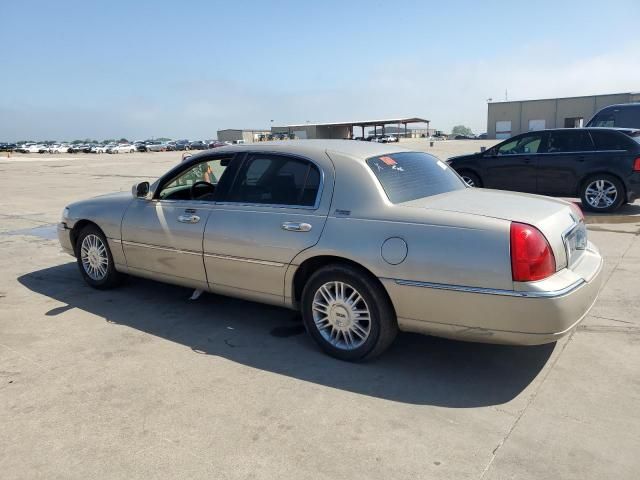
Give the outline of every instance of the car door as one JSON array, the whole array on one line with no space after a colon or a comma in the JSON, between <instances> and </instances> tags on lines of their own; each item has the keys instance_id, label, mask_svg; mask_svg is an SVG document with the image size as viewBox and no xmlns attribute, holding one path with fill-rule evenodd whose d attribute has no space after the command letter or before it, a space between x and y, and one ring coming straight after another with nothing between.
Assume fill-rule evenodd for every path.
<instances>
[{"instance_id":1,"label":"car door","mask_svg":"<svg viewBox=\"0 0 640 480\"><path fill-rule=\"evenodd\" d=\"M328 202L320 204L326 172L315 162L305 158L277 153L249 153L244 159L227 197L216 203L206 227L204 237L204 260L210 288L215 291L278 304L283 302L285 273L289 264L297 254L318 242L328 214Z\"/></svg>"},{"instance_id":2,"label":"car door","mask_svg":"<svg viewBox=\"0 0 640 480\"><path fill-rule=\"evenodd\" d=\"M218 158L206 157L186 163L161 181L152 199L135 199L125 213L122 224L122 243L128 267L137 271L137 273L172 282L205 289L208 287L206 271L204 267L202 245L204 230L214 205L214 196L213 189L220 187L224 180L224 173L233 159L224 157ZM196 182L204 182L214 185L210 188L204 183L194 187Z\"/></svg>"},{"instance_id":3,"label":"car door","mask_svg":"<svg viewBox=\"0 0 640 480\"><path fill-rule=\"evenodd\" d=\"M591 163L591 159L597 154L592 140L587 130L581 129L565 129L561 130L552 130L548 132L546 151L539 155L537 167L537 193L548 195L562 195L571 196L576 194L581 173L584 168L585 163Z\"/></svg>"},{"instance_id":4,"label":"car door","mask_svg":"<svg viewBox=\"0 0 640 480\"><path fill-rule=\"evenodd\" d=\"M482 179L483 187L531 193L536 192L536 168L538 153L544 148L545 136L543 132L532 132L520 135L506 141L489 150L482 159L483 172Z\"/></svg>"}]
</instances>

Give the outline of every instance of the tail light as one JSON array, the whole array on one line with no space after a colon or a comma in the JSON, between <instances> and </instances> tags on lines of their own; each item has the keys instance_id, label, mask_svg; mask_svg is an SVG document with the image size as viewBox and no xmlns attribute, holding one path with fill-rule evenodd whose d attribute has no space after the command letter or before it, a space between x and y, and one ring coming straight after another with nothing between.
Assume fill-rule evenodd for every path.
<instances>
[{"instance_id":1,"label":"tail light","mask_svg":"<svg viewBox=\"0 0 640 480\"><path fill-rule=\"evenodd\" d=\"M583 212L580 207L576 204L574 203L570 203L570 207L573 213L577 216L579 222L580 221L584 221L584 216Z\"/></svg>"},{"instance_id":2,"label":"tail light","mask_svg":"<svg viewBox=\"0 0 640 480\"><path fill-rule=\"evenodd\" d=\"M633 169L633 171L639 172L640 170L640 157L639 157L634 160Z\"/></svg>"},{"instance_id":3,"label":"tail light","mask_svg":"<svg viewBox=\"0 0 640 480\"><path fill-rule=\"evenodd\" d=\"M540 280L546 278L555 273L556 267L555 259L549 243L542 233L536 228L527 224L512 222L510 229L511 263L512 267L512 277L514 281L524 282Z\"/></svg>"}]
</instances>

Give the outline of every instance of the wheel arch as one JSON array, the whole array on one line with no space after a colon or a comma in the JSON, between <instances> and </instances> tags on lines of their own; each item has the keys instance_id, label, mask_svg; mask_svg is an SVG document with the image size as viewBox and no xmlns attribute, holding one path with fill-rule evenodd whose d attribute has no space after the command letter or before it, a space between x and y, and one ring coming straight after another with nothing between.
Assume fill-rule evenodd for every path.
<instances>
[{"instance_id":1,"label":"wheel arch","mask_svg":"<svg viewBox=\"0 0 640 480\"><path fill-rule=\"evenodd\" d=\"M90 220L86 219L83 219L76 221L70 233L70 237L73 249L76 250L77 241L81 231L86 227L90 225L95 227L106 237L104 231L94 222Z\"/></svg>"},{"instance_id":2,"label":"wheel arch","mask_svg":"<svg viewBox=\"0 0 640 480\"><path fill-rule=\"evenodd\" d=\"M347 265L359 271L377 284L385 294L389 303L395 314L395 308L387 291L383 284L375 274L369 269L356 261L347 258L334 255L317 255L306 259L298 266L293 276L291 288L292 301L294 305L299 305L305 285L314 273L320 269L328 265Z\"/></svg>"},{"instance_id":3,"label":"wheel arch","mask_svg":"<svg viewBox=\"0 0 640 480\"><path fill-rule=\"evenodd\" d=\"M627 188L623 179L617 174L609 171L603 170L598 170L584 174L578 183L578 195L580 196L585 186L587 181L592 177L600 175L606 175L612 177L618 180L622 186L623 190L622 194L624 199L626 200Z\"/></svg>"}]
</instances>

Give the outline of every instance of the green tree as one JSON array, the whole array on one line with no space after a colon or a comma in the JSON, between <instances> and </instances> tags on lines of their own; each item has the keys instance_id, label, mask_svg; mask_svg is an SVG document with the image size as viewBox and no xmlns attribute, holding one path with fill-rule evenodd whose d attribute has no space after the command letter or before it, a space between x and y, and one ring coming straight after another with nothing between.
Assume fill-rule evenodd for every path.
<instances>
[{"instance_id":1,"label":"green tree","mask_svg":"<svg viewBox=\"0 0 640 480\"><path fill-rule=\"evenodd\" d=\"M459 135L470 136L474 134L470 128L463 125L458 125L453 127L452 131L452 135Z\"/></svg>"}]
</instances>

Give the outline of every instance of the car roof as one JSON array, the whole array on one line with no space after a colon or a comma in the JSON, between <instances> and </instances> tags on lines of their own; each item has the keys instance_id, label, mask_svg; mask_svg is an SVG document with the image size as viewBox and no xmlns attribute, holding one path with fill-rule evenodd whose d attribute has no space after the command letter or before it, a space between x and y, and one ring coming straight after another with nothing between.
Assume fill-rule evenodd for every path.
<instances>
[{"instance_id":1,"label":"car roof","mask_svg":"<svg viewBox=\"0 0 640 480\"><path fill-rule=\"evenodd\" d=\"M300 140L274 141L232 145L216 148L214 153L267 152L296 154L315 157L331 152L336 152L357 160L364 160L371 157L398 152L405 152L411 150L394 145L381 143L350 140L326 140L314 139L312 140ZM205 152L197 155L206 155L212 152Z\"/></svg>"},{"instance_id":2,"label":"car roof","mask_svg":"<svg viewBox=\"0 0 640 480\"><path fill-rule=\"evenodd\" d=\"M631 132L639 132L640 129L631 127L580 127L578 128L559 128L545 129L526 132L514 136L524 135L533 133L542 132L571 131L569 132L592 131L619 131L624 133Z\"/></svg>"},{"instance_id":3,"label":"car roof","mask_svg":"<svg viewBox=\"0 0 640 480\"><path fill-rule=\"evenodd\" d=\"M624 108L640 108L640 102L631 102L633 103L628 103L609 105L601 109L596 113L599 113L605 110L611 109Z\"/></svg>"}]
</instances>

